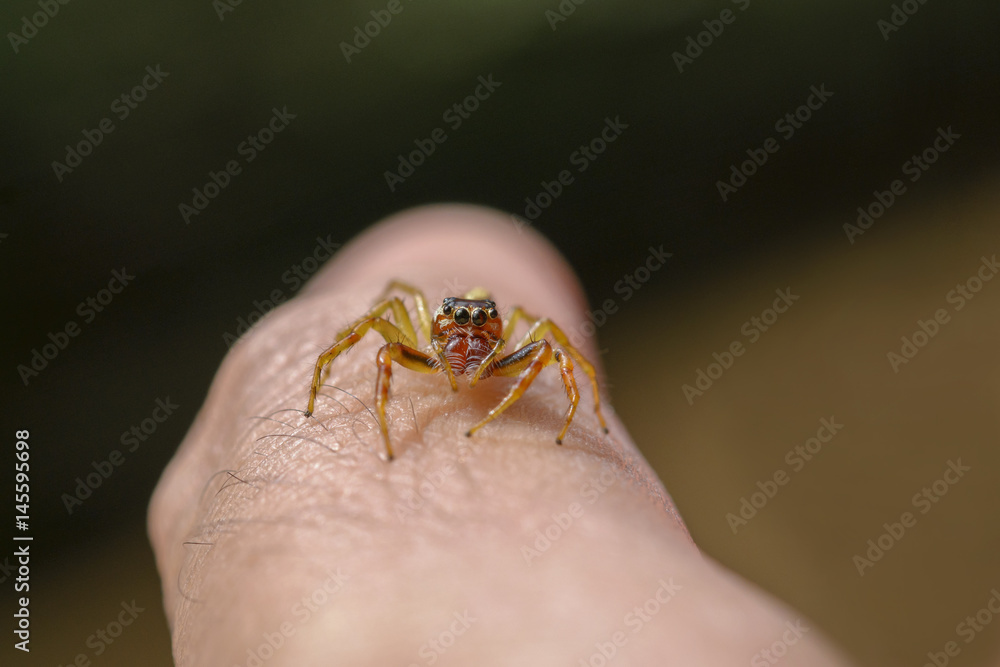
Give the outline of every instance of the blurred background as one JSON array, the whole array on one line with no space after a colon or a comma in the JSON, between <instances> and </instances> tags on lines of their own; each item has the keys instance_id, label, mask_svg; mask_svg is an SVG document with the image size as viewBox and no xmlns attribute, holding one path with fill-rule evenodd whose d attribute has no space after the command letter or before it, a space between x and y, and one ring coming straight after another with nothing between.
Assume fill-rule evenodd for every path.
<instances>
[{"instance_id":1,"label":"blurred background","mask_svg":"<svg viewBox=\"0 0 1000 667\"><path fill-rule=\"evenodd\" d=\"M1000 134L995 130L1000 88L997 2L670 2L358 2L200 0L162 4L7 1L1 6L0 102L0 272L3 282L4 489L14 485L14 431L30 430L31 655L4 648L4 664L69 665L81 654L100 665L172 665L158 581L145 533L145 511L153 486L195 416L228 342L275 301L292 297L323 255L380 218L413 205L446 201L476 202L518 214L557 245L578 272L594 308L611 298L618 308L597 327L609 394L707 553L811 618L861 665L921 665L952 640L961 648L950 665L997 665L1000 621L968 634L958 625L984 608L1000 585L998 363L1000 282L969 282L1000 248ZM905 363L889 361L939 308L950 317ZM625 299L624 276L639 279L651 245L674 255ZM808 447L825 417L845 426L808 460L794 449ZM7 624L14 612L12 545L0 550ZM143 609L111 643L94 634L116 619L124 604ZM781 471L787 480L752 514L746 503ZM800 297L776 322L766 314L780 288ZM908 510L916 521L898 541L882 534ZM709 366L738 340L745 350L726 369ZM958 460L970 469L954 483L933 484ZM890 549L866 566L861 559L880 538Z\"/></svg>"}]
</instances>

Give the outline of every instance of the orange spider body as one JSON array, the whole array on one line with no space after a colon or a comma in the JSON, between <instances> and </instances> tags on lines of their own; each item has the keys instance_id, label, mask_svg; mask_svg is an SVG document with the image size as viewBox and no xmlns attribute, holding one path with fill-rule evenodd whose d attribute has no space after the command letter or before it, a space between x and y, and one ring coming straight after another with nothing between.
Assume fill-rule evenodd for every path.
<instances>
[{"instance_id":1,"label":"orange spider body","mask_svg":"<svg viewBox=\"0 0 1000 667\"><path fill-rule=\"evenodd\" d=\"M608 432L601 413L596 375L593 367L569 342L563 331L549 319L529 316L519 307L513 308L506 322L501 319L495 304L480 288L462 297L445 298L431 319L423 292L408 284L392 280L376 304L368 313L340 332L337 342L319 356L316 362L306 415L311 417L323 378L333 360L360 340L372 328L387 341L377 354L376 414L390 461L393 457L385 411L394 362L411 370L424 373L445 373L454 391L458 389L455 375L470 375L469 384L474 387L478 380L492 376L518 376L518 381L503 400L481 421L466 432L468 437L504 411L521 397L544 366L557 363L570 404L563 427L556 439L560 445L575 414L579 396L573 373L574 359L590 379L594 395L595 411L602 427ZM429 341L426 350L418 349L416 330L401 298L386 296L395 288L414 296L421 333ZM519 319L534 322L510 355L500 356ZM391 322L383 316L391 309L395 322ZM556 345L545 339L546 334L551 335Z\"/></svg>"},{"instance_id":2,"label":"orange spider body","mask_svg":"<svg viewBox=\"0 0 1000 667\"><path fill-rule=\"evenodd\" d=\"M432 328L432 338L441 348L454 375L462 375L475 372L502 338L503 326L497 315L495 303L488 300L478 300L446 298L435 317ZM456 322L454 313L463 309L469 313L469 324L463 325ZM491 369L486 367L479 375L480 379L490 376ZM474 323L481 312L486 319L479 326Z\"/></svg>"}]
</instances>

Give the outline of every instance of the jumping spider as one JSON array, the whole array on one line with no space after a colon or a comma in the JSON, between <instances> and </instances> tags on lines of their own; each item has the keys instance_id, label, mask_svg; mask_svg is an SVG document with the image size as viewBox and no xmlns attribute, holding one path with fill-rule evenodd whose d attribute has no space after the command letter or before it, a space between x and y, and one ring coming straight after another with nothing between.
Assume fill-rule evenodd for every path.
<instances>
[{"instance_id":1,"label":"jumping spider","mask_svg":"<svg viewBox=\"0 0 1000 667\"><path fill-rule=\"evenodd\" d=\"M366 314L337 334L337 342L319 356L316 362L306 414L312 416L318 391L335 358L359 342L370 329L378 332L386 341L377 354L376 413L389 460L393 459L385 412L389 391L393 362L411 370L423 373L445 373L454 391L458 389L456 375L470 375L469 384L473 388L479 380L492 376L518 376L518 380L503 400L481 421L465 433L469 436L502 413L520 398L544 366L557 363L570 404L563 427L555 441L561 444L576 411L579 395L573 373L574 359L590 379L593 391L595 411L605 434L608 430L600 410L600 401L594 368L569 342L563 331L548 318L536 318L515 306L506 322L502 322L495 303L482 288L473 289L462 298L446 297L431 318L423 292L411 285L395 280L390 282L377 302ZM429 344L423 351L419 350L416 332L402 299L388 296L394 289L407 293L414 298L421 331ZM521 318L532 324L510 354L501 356L507 340ZM395 324L384 317L389 309L393 312ZM558 347L543 338L548 332Z\"/></svg>"}]
</instances>

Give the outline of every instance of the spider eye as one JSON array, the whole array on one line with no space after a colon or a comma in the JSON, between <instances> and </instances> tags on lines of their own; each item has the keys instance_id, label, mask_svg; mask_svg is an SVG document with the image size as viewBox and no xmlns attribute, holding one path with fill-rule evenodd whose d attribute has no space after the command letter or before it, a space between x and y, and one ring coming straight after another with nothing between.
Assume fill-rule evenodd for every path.
<instances>
[{"instance_id":1,"label":"spider eye","mask_svg":"<svg viewBox=\"0 0 1000 667\"><path fill-rule=\"evenodd\" d=\"M470 314L467 308L460 308L455 311L454 320L457 324L462 325L467 324L470 320Z\"/></svg>"},{"instance_id":2,"label":"spider eye","mask_svg":"<svg viewBox=\"0 0 1000 667\"><path fill-rule=\"evenodd\" d=\"M450 305L444 305L442 308L442 313L446 315L450 315L453 311L453 307Z\"/></svg>"},{"instance_id":3,"label":"spider eye","mask_svg":"<svg viewBox=\"0 0 1000 667\"><path fill-rule=\"evenodd\" d=\"M498 312L495 308L491 308L489 312L489 317L492 318L497 318L498 316Z\"/></svg>"},{"instance_id":4,"label":"spider eye","mask_svg":"<svg viewBox=\"0 0 1000 667\"><path fill-rule=\"evenodd\" d=\"M472 314L472 323L476 326L481 326L486 323L487 319L487 315L485 311L480 308L476 308Z\"/></svg>"}]
</instances>

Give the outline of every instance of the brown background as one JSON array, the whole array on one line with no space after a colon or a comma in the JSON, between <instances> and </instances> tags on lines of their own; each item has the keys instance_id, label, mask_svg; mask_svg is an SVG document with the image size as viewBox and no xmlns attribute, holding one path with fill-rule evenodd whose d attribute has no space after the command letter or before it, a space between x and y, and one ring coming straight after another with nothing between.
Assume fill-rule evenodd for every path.
<instances>
[{"instance_id":1,"label":"brown background","mask_svg":"<svg viewBox=\"0 0 1000 667\"><path fill-rule=\"evenodd\" d=\"M2 332L4 427L32 431L33 653L16 664L67 665L128 600L146 609L94 665L170 664L169 641L144 527L146 505L157 476L183 436L226 349L221 337L276 287L291 295L282 273L311 253L318 235L341 244L382 216L427 201L469 201L515 211L566 167L570 153L598 133L605 117L618 115L631 126L535 223L576 266L594 305L615 297L621 308L599 331L610 397L665 482L705 552L808 615L863 665L914 665L955 637L955 625L981 608L1000 581L997 565L997 311L1000 283L990 283L909 363L893 374L885 355L944 303L947 290L975 273L981 256L1000 252L996 118L1000 73L995 2L926 3L886 42L876 26L892 12L888 2L752 3L682 75L671 55L730 3L587 2L553 32L543 12L558 3L412 3L348 66L337 45L385 3L244 2L221 22L207 0L140 6L124 2L67 4L18 54L0 49L0 151L0 266L8 325ZM176 207L284 104L299 117L192 224L184 226ZM110 102L158 62L171 76L72 174L58 184L50 167L67 145L109 113ZM840 227L900 174L900 165L950 124L963 138L852 246ZM394 194L382 177L402 152L443 124L441 114L491 72L503 86ZM68 516L60 498L166 395L182 407L77 511ZM26 388L15 371L55 331L123 265L138 278ZM720 200L714 182L774 132L773 124L822 83L835 94L727 203ZM846 427L735 536L724 519L766 477L831 414ZM862 578L851 560L957 457L973 469ZM741 324L771 304L774 289L789 287L802 298L691 407L680 389L740 334ZM630 301L622 302L613 285L661 244L675 256ZM993 624L952 661L960 667L990 664L1000 624ZM4 34L38 7L21 0L0 7ZM10 489L12 465L3 465L1 484Z\"/></svg>"}]
</instances>

